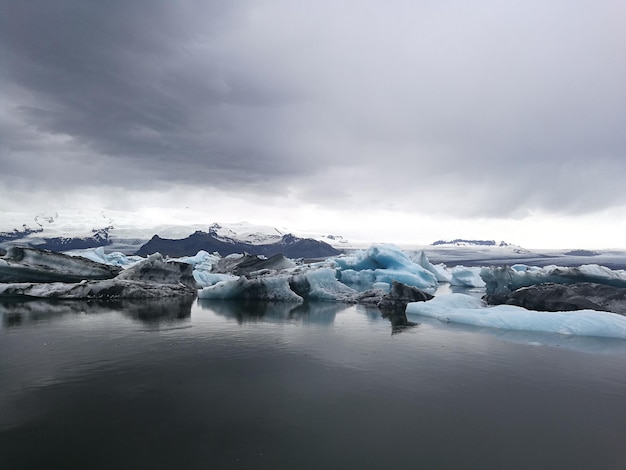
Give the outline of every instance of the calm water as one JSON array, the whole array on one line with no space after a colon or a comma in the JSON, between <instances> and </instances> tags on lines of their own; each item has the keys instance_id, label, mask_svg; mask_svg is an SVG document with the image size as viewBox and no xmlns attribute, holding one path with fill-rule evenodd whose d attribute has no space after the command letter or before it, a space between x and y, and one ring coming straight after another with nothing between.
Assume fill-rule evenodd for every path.
<instances>
[{"instance_id":1,"label":"calm water","mask_svg":"<svg viewBox=\"0 0 626 470\"><path fill-rule=\"evenodd\" d=\"M623 342L550 336L536 337L456 327L425 319L409 327L401 317L383 318L377 310L331 304L305 306L201 302L144 304L26 303L0 306L0 468L85 468L172 468L336 469L352 468L573 469L626 469L626 348Z\"/></svg>"}]
</instances>

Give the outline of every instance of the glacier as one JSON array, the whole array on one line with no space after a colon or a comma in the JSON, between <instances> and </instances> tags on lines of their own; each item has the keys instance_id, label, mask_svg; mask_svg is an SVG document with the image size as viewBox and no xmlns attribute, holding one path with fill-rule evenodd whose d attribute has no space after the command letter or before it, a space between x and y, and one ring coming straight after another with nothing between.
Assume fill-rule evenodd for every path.
<instances>
[{"instance_id":1,"label":"glacier","mask_svg":"<svg viewBox=\"0 0 626 470\"><path fill-rule=\"evenodd\" d=\"M480 299L464 294L451 294L446 296L437 297L427 302L409 303L406 308L407 317L411 315L430 317L446 323L457 323L487 328L572 335L626 339L626 317L614 313L591 310L581 310L570 312L544 312L529 310L522 307L506 305L488 306Z\"/></svg>"}]
</instances>

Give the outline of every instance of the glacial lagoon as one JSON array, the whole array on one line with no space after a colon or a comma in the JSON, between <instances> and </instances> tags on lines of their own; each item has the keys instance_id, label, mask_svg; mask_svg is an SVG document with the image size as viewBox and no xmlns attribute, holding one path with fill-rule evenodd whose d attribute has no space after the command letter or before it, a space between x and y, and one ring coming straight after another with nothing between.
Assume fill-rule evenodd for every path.
<instances>
[{"instance_id":1,"label":"glacial lagoon","mask_svg":"<svg viewBox=\"0 0 626 470\"><path fill-rule=\"evenodd\" d=\"M333 303L304 304L187 300L104 303L75 301L3 303L0 336L0 469L54 468L252 468L256 469L383 468L472 468L481 469L626 468L626 341L490 330L401 315L383 316L377 309Z\"/></svg>"}]
</instances>

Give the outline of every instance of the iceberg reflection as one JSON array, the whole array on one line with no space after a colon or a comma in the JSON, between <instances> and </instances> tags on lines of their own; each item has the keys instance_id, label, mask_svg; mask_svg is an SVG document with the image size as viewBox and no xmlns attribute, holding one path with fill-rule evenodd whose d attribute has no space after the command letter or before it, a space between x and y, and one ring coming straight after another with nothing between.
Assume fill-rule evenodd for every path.
<instances>
[{"instance_id":1,"label":"iceberg reflection","mask_svg":"<svg viewBox=\"0 0 626 470\"><path fill-rule=\"evenodd\" d=\"M2 316L3 326L9 328L31 325L58 320L69 315L94 315L113 312L118 312L129 319L152 325L164 322L178 321L190 318L193 298L166 298L162 299L122 299L110 301L42 299L1 299L0 304L0 315Z\"/></svg>"},{"instance_id":2,"label":"iceberg reflection","mask_svg":"<svg viewBox=\"0 0 626 470\"><path fill-rule=\"evenodd\" d=\"M336 314L352 306L348 304L325 302L309 302L297 303L250 300L230 300L226 301L220 300L198 299L198 305L203 309L209 310L220 316L235 319L239 324L261 322L275 322L292 321L315 324L328 325L334 322Z\"/></svg>"}]
</instances>

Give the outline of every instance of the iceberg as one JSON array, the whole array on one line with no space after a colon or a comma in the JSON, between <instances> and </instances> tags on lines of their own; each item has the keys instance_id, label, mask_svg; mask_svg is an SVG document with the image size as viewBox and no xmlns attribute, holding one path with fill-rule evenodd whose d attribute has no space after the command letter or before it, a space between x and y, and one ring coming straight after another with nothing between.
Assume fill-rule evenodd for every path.
<instances>
[{"instance_id":1,"label":"iceberg","mask_svg":"<svg viewBox=\"0 0 626 470\"><path fill-rule=\"evenodd\" d=\"M337 280L334 270L330 268L320 268L297 274L290 278L289 282L291 289L304 299L311 300L349 302L353 302L355 297L356 291Z\"/></svg>"},{"instance_id":2,"label":"iceberg","mask_svg":"<svg viewBox=\"0 0 626 470\"><path fill-rule=\"evenodd\" d=\"M348 284L370 284L384 282L390 284L393 280L422 289L434 289L438 284L436 275L410 259L399 248L392 245L374 245L368 249L359 251L353 255L331 258L337 269L337 276L339 280Z\"/></svg>"},{"instance_id":3,"label":"iceberg","mask_svg":"<svg viewBox=\"0 0 626 470\"><path fill-rule=\"evenodd\" d=\"M280 254L274 255L269 258L262 255L251 255L247 254L243 255L238 254L227 256L219 260L213 267L213 271L220 273L226 273L240 276L263 272L275 272L292 269L297 266L294 261Z\"/></svg>"},{"instance_id":4,"label":"iceberg","mask_svg":"<svg viewBox=\"0 0 626 470\"><path fill-rule=\"evenodd\" d=\"M387 295L386 304L397 304L402 300L404 306L408 300L418 300L420 296L408 298L398 295L398 287L394 287L396 283L419 289L434 289L437 285L437 279L435 275L409 259L399 248L389 245L375 245L364 251L359 251L355 255L330 258L326 261L308 264L299 264L280 255L269 258L248 255L242 256L229 256L220 260L211 272L200 274L194 270L194 276L203 287L198 294L200 299L244 299L294 301L308 300L378 304ZM358 285L372 289L364 293L354 290L351 286ZM218 276L231 276L223 280ZM424 255L423 262L428 263Z\"/></svg>"},{"instance_id":5,"label":"iceberg","mask_svg":"<svg viewBox=\"0 0 626 470\"><path fill-rule=\"evenodd\" d=\"M497 304L517 305L531 310L548 311L595 310L606 311L626 315L626 288L615 287L602 284L592 283L559 284L545 283L518 289L506 296L484 296L488 303Z\"/></svg>"},{"instance_id":6,"label":"iceberg","mask_svg":"<svg viewBox=\"0 0 626 470\"><path fill-rule=\"evenodd\" d=\"M433 265L429 260L426 254L423 250L421 250L411 257L411 260L422 267L426 270L434 274L438 282L450 282L452 277L446 266L442 263L437 265Z\"/></svg>"},{"instance_id":7,"label":"iceberg","mask_svg":"<svg viewBox=\"0 0 626 470\"><path fill-rule=\"evenodd\" d=\"M79 257L73 257L58 253L32 248L10 247L4 257L0 258L0 282L74 282L89 279L110 279L121 273L121 268L103 264Z\"/></svg>"},{"instance_id":8,"label":"iceberg","mask_svg":"<svg viewBox=\"0 0 626 470\"><path fill-rule=\"evenodd\" d=\"M208 271L201 270L196 267L193 271L193 276L198 286L202 288L211 286L223 281L230 281L238 279L238 276L228 274L220 273L206 272Z\"/></svg>"},{"instance_id":9,"label":"iceberg","mask_svg":"<svg viewBox=\"0 0 626 470\"><path fill-rule=\"evenodd\" d=\"M530 310L517 306L503 305L487 307L483 301L474 297L463 294L451 294L446 296L435 298L427 302L409 303L406 308L407 316L412 315L430 317L446 323L457 323L495 329L538 332L585 336L626 339L626 317L614 313L591 310L583 310L563 312L542 312Z\"/></svg>"},{"instance_id":10,"label":"iceberg","mask_svg":"<svg viewBox=\"0 0 626 470\"><path fill-rule=\"evenodd\" d=\"M356 291L338 281L334 270L329 268L323 268L310 270L300 273L265 273L249 279L243 275L233 280L222 281L199 290L197 295L201 299L233 299L300 302L304 300L339 301L352 301L358 295Z\"/></svg>"},{"instance_id":11,"label":"iceberg","mask_svg":"<svg viewBox=\"0 0 626 470\"><path fill-rule=\"evenodd\" d=\"M118 266L124 268L142 261L145 258L135 255L128 256L120 252L105 253L103 246L95 248L91 248L82 250L76 250L64 253L74 257L82 257L98 263L114 266Z\"/></svg>"},{"instance_id":12,"label":"iceberg","mask_svg":"<svg viewBox=\"0 0 626 470\"><path fill-rule=\"evenodd\" d=\"M536 267L518 264L512 266L496 267L482 267L480 275L485 282L487 295L504 296L520 288L544 283L569 284L583 282L589 282L617 287L626 287L626 270L612 270L606 267L595 264L582 265L578 267L561 267L554 265L543 267Z\"/></svg>"},{"instance_id":13,"label":"iceberg","mask_svg":"<svg viewBox=\"0 0 626 470\"><path fill-rule=\"evenodd\" d=\"M120 273L115 279L120 280L142 281L160 284L178 284L183 286L190 290L197 289L198 286L193 276L193 269L191 265L174 260L165 260L158 252L149 256L143 261L132 266Z\"/></svg>"},{"instance_id":14,"label":"iceberg","mask_svg":"<svg viewBox=\"0 0 626 470\"><path fill-rule=\"evenodd\" d=\"M109 280L100 280L84 281L77 283L56 282L52 283L14 283L0 284L0 297L46 298L53 299L95 299L104 300L127 299L157 299L169 297L195 295L195 291L190 291L186 286L173 284L160 284L153 282L111 279Z\"/></svg>"},{"instance_id":15,"label":"iceberg","mask_svg":"<svg viewBox=\"0 0 626 470\"><path fill-rule=\"evenodd\" d=\"M184 256L176 259L176 261L184 263L191 264L194 268L211 269L218 264L218 262L222 259L220 255L216 253L211 254L203 250L199 250L194 256Z\"/></svg>"},{"instance_id":16,"label":"iceberg","mask_svg":"<svg viewBox=\"0 0 626 470\"><path fill-rule=\"evenodd\" d=\"M202 299L225 300L258 300L277 301L298 302L304 300L289 288L289 277L285 275L278 276L266 276L262 278L248 279L243 275L234 280L227 280L221 281L213 285L203 288L198 291L198 298Z\"/></svg>"},{"instance_id":17,"label":"iceberg","mask_svg":"<svg viewBox=\"0 0 626 470\"><path fill-rule=\"evenodd\" d=\"M98 280L83 280L79 282L32 282L4 283L0 284L0 297L76 299L154 299L177 296L195 296L198 287L193 277L191 265L174 261L165 261L160 254L154 254L122 272L112 279ZM65 258L75 259L65 255L58 255L60 261L66 261ZM111 266L102 265L107 268Z\"/></svg>"},{"instance_id":18,"label":"iceberg","mask_svg":"<svg viewBox=\"0 0 626 470\"><path fill-rule=\"evenodd\" d=\"M484 281L481 277L481 267L472 267L456 266L452 271L449 283L453 286L462 287L469 287L482 288L486 285Z\"/></svg>"},{"instance_id":19,"label":"iceberg","mask_svg":"<svg viewBox=\"0 0 626 470\"><path fill-rule=\"evenodd\" d=\"M214 271L222 259L220 255L216 253L211 254L201 249L196 255L177 258L176 261L189 264L193 267L193 276L196 282L199 287L206 287L225 280L232 280L238 277L230 274L218 273L214 272Z\"/></svg>"}]
</instances>

